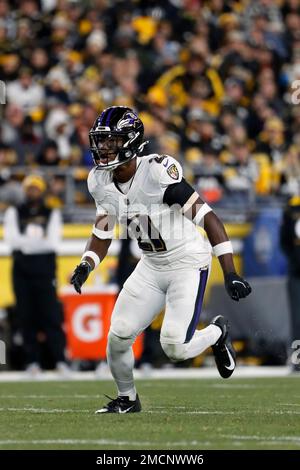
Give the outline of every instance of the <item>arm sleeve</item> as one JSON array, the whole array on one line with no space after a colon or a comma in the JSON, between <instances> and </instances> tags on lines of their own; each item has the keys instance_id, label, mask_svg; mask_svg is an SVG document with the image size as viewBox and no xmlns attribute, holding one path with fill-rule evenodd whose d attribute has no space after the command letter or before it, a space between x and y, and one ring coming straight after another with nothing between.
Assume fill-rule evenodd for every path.
<instances>
[{"instance_id":1,"label":"arm sleeve","mask_svg":"<svg viewBox=\"0 0 300 470\"><path fill-rule=\"evenodd\" d=\"M176 204L180 206L183 215L190 220L196 225L202 225L205 215L212 211L209 205L202 200L197 192L193 188L190 184L186 182L183 177L179 183L168 186L164 193L163 202L171 206Z\"/></svg>"},{"instance_id":2,"label":"arm sleeve","mask_svg":"<svg viewBox=\"0 0 300 470\"><path fill-rule=\"evenodd\" d=\"M163 200L164 203L170 206L174 204L179 204L182 208L189 199L195 191L190 184L186 182L186 181L183 177L182 180L178 183L173 184L168 186L167 187L164 193Z\"/></svg>"}]
</instances>

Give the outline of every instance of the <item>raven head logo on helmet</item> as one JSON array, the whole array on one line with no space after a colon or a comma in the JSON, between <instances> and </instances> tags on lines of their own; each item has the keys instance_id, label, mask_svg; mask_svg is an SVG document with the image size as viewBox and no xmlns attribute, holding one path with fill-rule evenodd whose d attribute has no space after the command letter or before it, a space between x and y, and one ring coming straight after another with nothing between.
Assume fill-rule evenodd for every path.
<instances>
[{"instance_id":1,"label":"raven head logo on helmet","mask_svg":"<svg viewBox=\"0 0 300 470\"><path fill-rule=\"evenodd\" d=\"M134 111L128 107L120 106L113 106L104 110L96 120L89 133L90 145L90 149L97 169L107 169L112 170L138 156L142 151L147 142L143 142L144 131L144 127L142 122Z\"/></svg>"}]
</instances>

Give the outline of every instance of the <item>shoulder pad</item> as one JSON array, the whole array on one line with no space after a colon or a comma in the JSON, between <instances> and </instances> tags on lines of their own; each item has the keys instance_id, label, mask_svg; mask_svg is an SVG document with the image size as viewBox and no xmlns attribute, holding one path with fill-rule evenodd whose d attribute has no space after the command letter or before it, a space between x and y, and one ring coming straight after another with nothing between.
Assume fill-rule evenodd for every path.
<instances>
[{"instance_id":1,"label":"shoulder pad","mask_svg":"<svg viewBox=\"0 0 300 470\"><path fill-rule=\"evenodd\" d=\"M101 174L99 174L103 172L101 170L97 171L94 167L89 173L87 180L87 184L89 193L90 193L95 200L101 200L104 195L105 191L104 190L105 183Z\"/></svg>"},{"instance_id":2,"label":"shoulder pad","mask_svg":"<svg viewBox=\"0 0 300 470\"><path fill-rule=\"evenodd\" d=\"M151 159L149 163L153 162L151 165L151 172L154 179L157 180L162 187L165 187L171 184L178 183L182 180L182 169L181 165L177 160L172 157L168 155L159 155L152 159Z\"/></svg>"}]
</instances>

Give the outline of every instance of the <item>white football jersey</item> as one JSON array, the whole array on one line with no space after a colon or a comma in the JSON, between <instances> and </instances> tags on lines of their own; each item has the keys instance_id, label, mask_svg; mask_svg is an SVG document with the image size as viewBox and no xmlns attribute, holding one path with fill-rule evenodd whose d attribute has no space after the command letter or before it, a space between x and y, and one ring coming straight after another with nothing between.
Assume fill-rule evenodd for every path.
<instances>
[{"instance_id":1,"label":"white football jersey","mask_svg":"<svg viewBox=\"0 0 300 470\"><path fill-rule=\"evenodd\" d=\"M122 226L127 226L131 236L137 238L143 257L153 265L167 265L176 260L185 259L186 263L196 264L200 267L208 265L211 259L211 248L209 243L203 236L193 222L186 218L182 213L179 204L171 207L163 203L164 192L169 185L180 182L182 178L182 168L179 162L169 155L163 156L152 154L147 156L137 158L137 169L130 185L117 185L113 180L113 171L91 169L88 178L88 188L95 201L98 215L106 214L115 215ZM122 191L127 190L126 195Z\"/></svg>"}]
</instances>

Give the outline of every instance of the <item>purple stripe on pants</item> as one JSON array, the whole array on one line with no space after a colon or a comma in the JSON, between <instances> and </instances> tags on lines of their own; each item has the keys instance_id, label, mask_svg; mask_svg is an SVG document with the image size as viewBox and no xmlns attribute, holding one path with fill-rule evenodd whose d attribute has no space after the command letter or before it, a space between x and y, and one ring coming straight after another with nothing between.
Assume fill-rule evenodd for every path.
<instances>
[{"instance_id":1,"label":"purple stripe on pants","mask_svg":"<svg viewBox=\"0 0 300 470\"><path fill-rule=\"evenodd\" d=\"M198 289L193 316L188 328L186 335L186 337L184 343L188 343L191 339L194 334L195 331L198 324L203 302L204 294L208 276L208 269L204 269L206 270L200 270L200 279Z\"/></svg>"}]
</instances>

